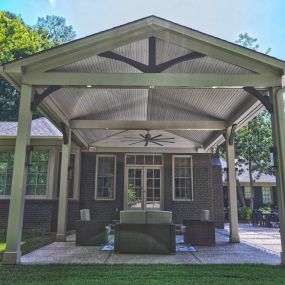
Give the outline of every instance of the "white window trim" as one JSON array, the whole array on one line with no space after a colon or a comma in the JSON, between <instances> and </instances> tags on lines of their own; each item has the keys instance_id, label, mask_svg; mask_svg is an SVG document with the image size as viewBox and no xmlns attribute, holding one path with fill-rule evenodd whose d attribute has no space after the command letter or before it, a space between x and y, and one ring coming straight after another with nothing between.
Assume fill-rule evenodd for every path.
<instances>
[{"instance_id":1,"label":"white window trim","mask_svg":"<svg viewBox=\"0 0 285 285\"><path fill-rule=\"evenodd\" d=\"M164 166L164 157L162 153L150 153L144 152L146 153L125 153L125 159L124 157L125 163L125 165L128 166L135 166L133 167L142 166ZM127 164L127 156L130 155L136 155L134 156L141 155L145 156L149 155L156 156L161 156L162 160L162 163L160 164Z\"/></svg>"},{"instance_id":2,"label":"white window trim","mask_svg":"<svg viewBox=\"0 0 285 285\"><path fill-rule=\"evenodd\" d=\"M50 194L51 196L51 187L52 183L49 182L52 181L52 173L51 169L52 165L51 160L52 152L50 148L46 147L44 147L34 146L33 152L34 151L45 151L49 152L49 158L48 165L47 178L46 191L46 195L26 195L25 193L25 199L32 200L46 200L51 199ZM0 152L15 152L15 148L13 147L5 147L7 148L1 147L0 150ZM11 195L0 195L0 200L9 200Z\"/></svg>"},{"instance_id":3,"label":"white window trim","mask_svg":"<svg viewBox=\"0 0 285 285\"><path fill-rule=\"evenodd\" d=\"M264 205L268 205L266 204L272 205L273 203L273 198L272 187L270 186L262 186L261 188L262 194L261 192L262 196L262 202ZM270 194L270 200L272 200L268 203L269 202L264 202L263 190L267 189L266 190L270 189L269 190Z\"/></svg>"},{"instance_id":4,"label":"white window trim","mask_svg":"<svg viewBox=\"0 0 285 285\"><path fill-rule=\"evenodd\" d=\"M97 154L96 157L96 161L95 184L95 194L94 199L98 201L112 201L116 200L116 160L116 155L101 154ZM97 196L98 191L97 186L98 167L98 161L99 157L113 157L114 159L114 193L113 198L101 198Z\"/></svg>"},{"instance_id":5,"label":"white window trim","mask_svg":"<svg viewBox=\"0 0 285 285\"><path fill-rule=\"evenodd\" d=\"M173 201L194 201L193 181L193 159L192 155L173 155L172 158L172 195ZM192 194L192 199L179 199L175 198L175 158L190 158L191 160L191 180L192 188L191 186Z\"/></svg>"}]
</instances>

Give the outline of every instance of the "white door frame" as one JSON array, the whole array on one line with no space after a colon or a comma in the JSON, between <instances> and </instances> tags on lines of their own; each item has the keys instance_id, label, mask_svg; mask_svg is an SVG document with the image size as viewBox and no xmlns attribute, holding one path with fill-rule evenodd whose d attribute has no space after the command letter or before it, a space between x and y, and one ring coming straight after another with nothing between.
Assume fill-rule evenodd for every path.
<instances>
[{"instance_id":1,"label":"white door frame","mask_svg":"<svg viewBox=\"0 0 285 285\"><path fill-rule=\"evenodd\" d=\"M136 210L147 210L146 207L146 203L147 183L147 169L159 169L160 171L160 208L158 209L150 209L153 210L163 210L164 206L164 199L163 182L164 178L163 171L163 165L158 165L160 166L154 165L125 165L124 186L124 210L131 210L129 209ZM138 209L132 208L128 208L128 170L131 169L142 169L142 208Z\"/></svg>"}]
</instances>

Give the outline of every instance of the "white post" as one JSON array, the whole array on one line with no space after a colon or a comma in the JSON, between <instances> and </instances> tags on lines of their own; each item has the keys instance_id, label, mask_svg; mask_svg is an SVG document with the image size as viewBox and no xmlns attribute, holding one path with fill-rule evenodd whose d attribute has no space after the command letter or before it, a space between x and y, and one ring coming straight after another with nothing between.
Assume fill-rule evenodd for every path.
<instances>
[{"instance_id":1,"label":"white post","mask_svg":"<svg viewBox=\"0 0 285 285\"><path fill-rule=\"evenodd\" d=\"M285 88L278 90L274 90L273 94L271 94L271 99L273 104L272 125L272 130L274 146L276 147L275 165L276 175L277 188L278 202L278 208L280 224L281 248L281 264L285 264L285 102Z\"/></svg>"},{"instance_id":2,"label":"white post","mask_svg":"<svg viewBox=\"0 0 285 285\"><path fill-rule=\"evenodd\" d=\"M3 264L15 264L20 263L21 255L21 249L20 245L21 243L23 219L24 207L24 201L26 189L26 180L27 174L26 157L27 147L30 142L30 137L32 113L30 108L33 95L33 90L31 86L26 85L22 85L21 91L19 112L17 134L15 151L12 184L10 200L8 223L7 233L6 248L3 258Z\"/></svg>"},{"instance_id":3,"label":"white post","mask_svg":"<svg viewBox=\"0 0 285 285\"><path fill-rule=\"evenodd\" d=\"M68 196L68 170L70 157L71 141L71 130L70 128L66 128L66 134L67 141L62 144L62 154L61 165L60 188L59 198L58 211L58 224L57 231L56 240L60 242L66 241L66 224L67 218Z\"/></svg>"},{"instance_id":4,"label":"white post","mask_svg":"<svg viewBox=\"0 0 285 285\"><path fill-rule=\"evenodd\" d=\"M239 243L240 241L238 230L238 222L237 199L236 182L235 163L235 155L234 144L233 139L230 143L230 138L232 130L232 127L228 127L226 131L226 153L227 157L228 179L228 196L229 212L230 234L230 242L233 243Z\"/></svg>"}]
</instances>

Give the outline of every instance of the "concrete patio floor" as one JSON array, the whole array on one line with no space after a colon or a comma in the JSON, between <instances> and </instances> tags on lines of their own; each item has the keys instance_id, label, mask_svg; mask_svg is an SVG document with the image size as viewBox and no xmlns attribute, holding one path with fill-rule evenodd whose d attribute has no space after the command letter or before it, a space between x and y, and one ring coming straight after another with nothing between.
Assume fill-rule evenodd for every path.
<instances>
[{"instance_id":1,"label":"concrete patio floor","mask_svg":"<svg viewBox=\"0 0 285 285\"><path fill-rule=\"evenodd\" d=\"M281 251L279 229L257 228L247 225L239 225L240 231L241 243L237 244L232 244L228 243L228 226L226 225L225 230L216 230L216 246L212 247L204 247L196 246L197 252L179 252L174 255L156 255L116 254L112 252L100 251L100 247L94 246L84 247L75 245L74 237L70 237L68 242L56 242L23 256L21 262L25 264L80 263L109 264L202 264L214 264L237 263L251 263L274 264L272 265L280 264L280 249Z\"/></svg>"}]
</instances>

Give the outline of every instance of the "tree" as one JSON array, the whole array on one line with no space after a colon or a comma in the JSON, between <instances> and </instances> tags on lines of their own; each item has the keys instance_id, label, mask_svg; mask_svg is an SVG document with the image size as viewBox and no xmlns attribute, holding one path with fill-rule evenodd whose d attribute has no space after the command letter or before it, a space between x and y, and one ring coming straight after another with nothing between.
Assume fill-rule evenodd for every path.
<instances>
[{"instance_id":1,"label":"tree","mask_svg":"<svg viewBox=\"0 0 285 285\"><path fill-rule=\"evenodd\" d=\"M251 36L246 33L242 33L244 34L239 34L238 39L234 42L236 43L247 48L257 51L259 48L258 39ZM271 47L270 49L269 47L265 53L265 54L269 54L270 50L271 52Z\"/></svg>"},{"instance_id":2,"label":"tree","mask_svg":"<svg viewBox=\"0 0 285 285\"><path fill-rule=\"evenodd\" d=\"M24 24L23 20L18 16L9 12L2 11L0 14L0 64L4 64L10 61L24 57L50 47L50 43L30 27ZM0 120L17 120L18 116L19 100L19 95L15 88L0 76Z\"/></svg>"},{"instance_id":3,"label":"tree","mask_svg":"<svg viewBox=\"0 0 285 285\"><path fill-rule=\"evenodd\" d=\"M66 25L66 19L62 17L53 15L48 15L45 17L39 17L37 21L37 23L34 27L38 33L48 40L52 45L52 46L56 46L70 41L75 39L76 38L76 34L71 25L70 26Z\"/></svg>"},{"instance_id":4,"label":"tree","mask_svg":"<svg viewBox=\"0 0 285 285\"><path fill-rule=\"evenodd\" d=\"M264 111L254 118L245 126L238 131L235 135L235 153L237 161L237 165L241 166L246 165L249 174L251 193L251 197L250 206L253 210L254 204L254 195L253 186L255 179L257 179L263 174L268 174L272 175L273 171L272 167L270 163L270 154L269 150L272 145L271 120L271 115L266 111ZM241 174L242 170L238 173Z\"/></svg>"},{"instance_id":5,"label":"tree","mask_svg":"<svg viewBox=\"0 0 285 285\"><path fill-rule=\"evenodd\" d=\"M0 12L0 65L16 59L22 58L40 51L66 42L74 39L76 35L71 26L66 26L64 17L48 16L41 18L39 18L37 23L33 28L26 25L21 17L13 13L5 11ZM0 76L0 121L17 121L18 117L19 101L19 94L16 89ZM33 118L41 117L40 112L34 112Z\"/></svg>"}]
</instances>

